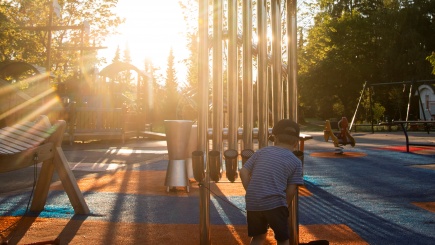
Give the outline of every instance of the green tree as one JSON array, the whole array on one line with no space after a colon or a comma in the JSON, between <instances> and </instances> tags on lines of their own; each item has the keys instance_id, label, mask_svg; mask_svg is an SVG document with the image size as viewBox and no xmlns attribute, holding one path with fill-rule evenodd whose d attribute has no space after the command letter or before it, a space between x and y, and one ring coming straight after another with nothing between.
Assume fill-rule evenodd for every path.
<instances>
[{"instance_id":1,"label":"green tree","mask_svg":"<svg viewBox=\"0 0 435 245\"><path fill-rule=\"evenodd\" d=\"M144 63L145 72L149 75L148 82L146 87L143 88L147 90L145 94L149 94L145 99L150 105L150 115L152 123L158 122L164 120L164 113L160 113L164 110L164 106L162 102L162 98L165 98L164 90L162 86L157 82L162 79L158 74L158 68L155 67L151 60L146 59Z\"/></svg>"},{"instance_id":2,"label":"green tree","mask_svg":"<svg viewBox=\"0 0 435 245\"><path fill-rule=\"evenodd\" d=\"M123 71L121 83L123 84L123 90L125 95L131 100L137 99L136 98L136 90L135 85L133 82L134 80L132 72L128 70L124 72ZM129 47L127 43L126 45L123 57L123 62L130 64L131 64L132 60Z\"/></svg>"},{"instance_id":3,"label":"green tree","mask_svg":"<svg viewBox=\"0 0 435 245\"><path fill-rule=\"evenodd\" d=\"M176 114L178 102L179 95L178 90L178 86L175 67L174 66L174 61L175 57L174 57L172 48L171 47L169 54L167 62L166 77L165 87L166 93L165 107L166 115L166 119L176 119Z\"/></svg>"},{"instance_id":4,"label":"green tree","mask_svg":"<svg viewBox=\"0 0 435 245\"><path fill-rule=\"evenodd\" d=\"M360 89L364 81L371 83L426 79L431 77L429 64L425 60L434 49L434 38L435 26L431 17L435 13L433 4L425 0L412 2L395 0L389 1L366 0L362 1L343 1L319 0L320 11L316 14L312 28L308 30L305 45L300 47L299 54L299 60L300 70L299 77L301 100L305 108L312 115L319 115L323 117L335 117L341 115L333 115L333 104L343 103L345 115L351 115L356 105ZM373 99L383 105L387 105L389 100L396 101L400 99L398 94L387 88L380 88ZM386 107L386 114L394 114L395 107L390 105Z\"/></svg>"},{"instance_id":5,"label":"green tree","mask_svg":"<svg viewBox=\"0 0 435 245\"><path fill-rule=\"evenodd\" d=\"M118 0L104 0L106 1L94 0L83 1L75 0L58 0L61 7L61 18L53 17L53 26L60 26L83 27L86 20L89 24L91 30L89 34L84 33L84 28L78 28L63 30L53 30L52 33L51 51L50 60L51 65L50 69L63 80L71 76L79 70L81 57L79 47L90 45L89 41L92 40L92 45L100 46L104 40L108 35L116 33L116 27L124 21L113 12ZM17 60L23 61L41 66L46 66L46 55L40 55L46 53L48 45L48 32L46 27L49 22L49 11L52 1L44 0L2 0L0 3L0 18L5 21L0 21L1 34L0 45L1 61ZM89 59L95 62L99 62L99 60L93 59ZM94 67L87 67L91 69Z\"/></svg>"},{"instance_id":6,"label":"green tree","mask_svg":"<svg viewBox=\"0 0 435 245\"><path fill-rule=\"evenodd\" d=\"M116 51L115 52L114 58L112 59L112 63L118 62L122 60L121 59L120 51L121 53L120 48L118 44Z\"/></svg>"},{"instance_id":7,"label":"green tree","mask_svg":"<svg viewBox=\"0 0 435 245\"><path fill-rule=\"evenodd\" d=\"M435 75L435 52L431 52L433 53L425 59L428 61L429 61L433 68L432 73L433 74Z\"/></svg>"}]
</instances>

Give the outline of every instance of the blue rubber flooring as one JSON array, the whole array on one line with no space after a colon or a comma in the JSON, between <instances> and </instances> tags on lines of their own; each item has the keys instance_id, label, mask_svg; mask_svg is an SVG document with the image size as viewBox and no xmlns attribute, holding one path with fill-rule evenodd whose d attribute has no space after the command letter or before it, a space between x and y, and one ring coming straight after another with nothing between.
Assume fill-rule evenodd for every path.
<instances>
[{"instance_id":1,"label":"blue rubber flooring","mask_svg":"<svg viewBox=\"0 0 435 245\"><path fill-rule=\"evenodd\" d=\"M326 225L343 224L349 227L364 240L370 244L435 244L435 213L416 206L412 202L435 202L435 170L414 167L417 165L435 165L435 155L425 155L380 149L369 145L346 149L346 151L366 153L366 156L347 158L324 158L310 156L315 152L333 150L326 147L317 137L305 147L304 175L306 187L312 194L311 196L300 196L299 201L299 225ZM85 192L84 196L93 214L84 218L88 220L119 222L169 224L199 224L199 196L182 197L159 195L136 195L120 193L96 192ZM216 196L212 195L210 202L210 219L212 224L225 224L242 225L246 224L244 196ZM64 191L51 191L45 209L38 217L84 219L75 214ZM25 213L30 194L30 190L5 196L0 194L0 216L19 216ZM158 171L165 170L168 163L166 159L135 166L129 171Z\"/></svg>"},{"instance_id":2,"label":"blue rubber flooring","mask_svg":"<svg viewBox=\"0 0 435 245\"><path fill-rule=\"evenodd\" d=\"M363 151L368 156L357 158L316 158L308 156L313 150L306 150L304 171L307 188L313 193L313 197L302 197L299 203L300 224L345 224L370 244L435 244L435 214L414 205L411 202L435 202L435 171L411 166L417 164L435 164L435 156L419 155L410 153L380 150L360 149L356 148L351 151Z\"/></svg>"}]
</instances>

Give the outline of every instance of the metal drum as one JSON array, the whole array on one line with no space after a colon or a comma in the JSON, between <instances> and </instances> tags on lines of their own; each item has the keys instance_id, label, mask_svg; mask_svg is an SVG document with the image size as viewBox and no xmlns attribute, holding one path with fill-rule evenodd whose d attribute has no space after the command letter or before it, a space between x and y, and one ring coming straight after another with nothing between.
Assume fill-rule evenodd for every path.
<instances>
[{"instance_id":1,"label":"metal drum","mask_svg":"<svg viewBox=\"0 0 435 245\"><path fill-rule=\"evenodd\" d=\"M186 163L187 175L189 179L193 179L194 178L192 162L192 153L197 150L197 146L198 138L197 140L198 134L197 125L192 125L192 128L190 134L189 140L188 142L186 156L187 156L186 161Z\"/></svg>"},{"instance_id":2,"label":"metal drum","mask_svg":"<svg viewBox=\"0 0 435 245\"><path fill-rule=\"evenodd\" d=\"M189 183L186 166L186 160L188 157L186 153L193 122L188 120L165 120L164 123L165 127L168 155L169 160L166 174L165 183L166 189L169 193L170 187L181 186L185 186L188 193L189 191Z\"/></svg>"}]
</instances>

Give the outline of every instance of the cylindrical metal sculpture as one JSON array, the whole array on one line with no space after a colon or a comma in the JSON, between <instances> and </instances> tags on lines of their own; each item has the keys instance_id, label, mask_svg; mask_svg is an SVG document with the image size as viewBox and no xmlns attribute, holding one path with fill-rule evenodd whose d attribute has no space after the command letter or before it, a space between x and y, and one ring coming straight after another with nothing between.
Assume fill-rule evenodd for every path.
<instances>
[{"instance_id":1,"label":"cylindrical metal sculpture","mask_svg":"<svg viewBox=\"0 0 435 245\"><path fill-rule=\"evenodd\" d=\"M237 150L231 149L229 149L224 152L225 161L226 173L226 175L227 177L230 182L234 182L238 175L237 173L238 167L238 154Z\"/></svg>"},{"instance_id":2,"label":"cylindrical metal sculpture","mask_svg":"<svg viewBox=\"0 0 435 245\"><path fill-rule=\"evenodd\" d=\"M222 0L214 0L213 5L214 5L213 12L213 75L213 99L212 97L213 105L213 126L212 143L213 150L221 152L222 150L222 141L223 119L223 105L222 101L223 97L223 74L222 70L223 64L222 65L223 48L222 50L223 42L222 24L223 20L222 5Z\"/></svg>"},{"instance_id":3,"label":"cylindrical metal sculpture","mask_svg":"<svg viewBox=\"0 0 435 245\"><path fill-rule=\"evenodd\" d=\"M296 0L257 0L254 9L252 0L243 0L240 7L237 0L229 0L223 1L213 0L213 31L209 33L209 0L199 0L198 37L198 89L199 93L198 124L198 145L197 149L205 153L206 172L203 184L209 187L210 173L214 182L220 179L220 171L221 153L224 148L223 139L223 127L228 127L227 134L227 149L250 149L266 147L269 143L268 137L270 133L269 127L284 117L297 121L297 82L296 35L297 31L296 18ZM204 188L200 188L200 202L201 210L200 219L201 244L210 244L209 223L209 205L210 193ZM287 47L282 49L282 15L286 18ZM212 148L207 137L209 128L208 117L212 123ZM242 152L242 164L252 155L253 151L244 151L245 157ZM238 21L239 9L243 11L243 25ZM282 61L283 50L287 51L287 62ZM243 128L241 143L238 136L239 127ZM209 75L209 62L211 58L213 72ZM212 35L213 45L208 44L209 35ZM256 27L254 32L254 25L252 16L256 16ZM298 244L297 237L290 244ZM254 144L254 134L257 139L257 145ZM225 77L227 88L223 88ZM213 87L209 91L209 86L212 81ZM226 18L226 31L223 23ZM228 47L227 52L221 47ZM269 93L274 97L269 100ZM238 83L241 74L241 84ZM281 12L285 7L286 13ZM211 170L209 164L214 165ZM242 29L241 35L237 32ZM238 58L241 53L242 59ZM212 99L208 98L211 93ZM212 49L213 55L209 53ZM225 90L227 97L223 94Z\"/></svg>"},{"instance_id":4,"label":"cylindrical metal sculpture","mask_svg":"<svg viewBox=\"0 0 435 245\"><path fill-rule=\"evenodd\" d=\"M186 157L187 155L186 162L186 167L187 175L189 179L194 178L192 162L192 152L196 151L197 147L198 135L197 125L192 125L192 129L191 129L190 133L186 150Z\"/></svg>"},{"instance_id":5,"label":"cylindrical metal sculpture","mask_svg":"<svg viewBox=\"0 0 435 245\"><path fill-rule=\"evenodd\" d=\"M189 191L189 182L187 174L186 164L186 160L187 156L186 151L193 122L188 120L164 120L165 127L166 137L169 161L166 173L165 184L169 192L170 187L181 186L186 187L188 193Z\"/></svg>"},{"instance_id":6,"label":"cylindrical metal sculpture","mask_svg":"<svg viewBox=\"0 0 435 245\"><path fill-rule=\"evenodd\" d=\"M228 116L229 120L228 129L228 147L231 149L237 149L238 123L238 109L239 111L238 102L238 66L237 31L237 0L228 0L228 104Z\"/></svg>"},{"instance_id":7,"label":"cylindrical metal sculpture","mask_svg":"<svg viewBox=\"0 0 435 245\"><path fill-rule=\"evenodd\" d=\"M221 167L221 153L218 151L210 151L208 155L209 173L210 179L213 181L218 182L220 179L222 174Z\"/></svg>"},{"instance_id":8,"label":"cylindrical metal sculpture","mask_svg":"<svg viewBox=\"0 0 435 245\"><path fill-rule=\"evenodd\" d=\"M258 113L258 139L259 149L268 145L268 134L269 120L268 93L267 72L268 68L267 43L267 11L266 13L267 5L267 0L257 0L257 36L258 40L257 45L257 91Z\"/></svg>"},{"instance_id":9,"label":"cylindrical metal sculpture","mask_svg":"<svg viewBox=\"0 0 435 245\"><path fill-rule=\"evenodd\" d=\"M201 151L196 151L192 152L192 163L193 173L194 177L197 182L203 182L205 177L205 172L204 157L204 153Z\"/></svg>"},{"instance_id":10,"label":"cylindrical metal sculpture","mask_svg":"<svg viewBox=\"0 0 435 245\"><path fill-rule=\"evenodd\" d=\"M243 131L244 129L243 138L243 148L253 149L253 130L254 120L253 113L254 109L253 96L253 80L252 75L253 75L252 42L252 32L253 28L252 17L252 4L250 0L244 1L243 2L243 63L242 61L243 69L242 77L243 85L243 104L248 106L243 107Z\"/></svg>"},{"instance_id":11,"label":"cylindrical metal sculpture","mask_svg":"<svg viewBox=\"0 0 435 245\"><path fill-rule=\"evenodd\" d=\"M241 151L242 163L242 167L246 162L254 153L255 152L251 149L245 149Z\"/></svg>"},{"instance_id":12,"label":"cylindrical metal sculpture","mask_svg":"<svg viewBox=\"0 0 435 245\"><path fill-rule=\"evenodd\" d=\"M282 72L281 41L281 0L271 0L271 5L272 39L272 73L273 109L273 121L277 122L283 118L283 102L282 75L281 70ZM278 39L280 41L274 41Z\"/></svg>"},{"instance_id":13,"label":"cylindrical metal sculpture","mask_svg":"<svg viewBox=\"0 0 435 245\"><path fill-rule=\"evenodd\" d=\"M297 96L298 92L297 83L297 28L297 0L287 0L286 4L287 14L287 63L287 71L288 95L287 100L289 101L288 112L288 118L298 122L298 108L297 104L298 100Z\"/></svg>"},{"instance_id":14,"label":"cylindrical metal sculpture","mask_svg":"<svg viewBox=\"0 0 435 245\"><path fill-rule=\"evenodd\" d=\"M208 51L209 46L208 45L208 0L199 0L198 24L198 35L199 39L198 48L198 80L199 102L200 107L198 109L198 149L206 153L208 152L207 138L208 132L208 122L207 117L209 102L208 98L209 78L209 73L208 60L209 56ZM211 244L209 228L210 224L210 215L209 208L210 198L208 165L207 156L205 156L206 168L206 177L204 183L202 184L209 188L200 187L200 245Z\"/></svg>"}]
</instances>

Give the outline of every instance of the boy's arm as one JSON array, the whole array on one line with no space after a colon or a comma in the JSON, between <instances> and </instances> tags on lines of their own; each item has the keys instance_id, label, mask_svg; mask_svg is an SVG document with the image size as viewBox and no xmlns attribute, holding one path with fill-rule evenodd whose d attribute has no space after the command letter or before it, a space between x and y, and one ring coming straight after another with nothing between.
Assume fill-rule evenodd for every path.
<instances>
[{"instance_id":1,"label":"boy's arm","mask_svg":"<svg viewBox=\"0 0 435 245\"><path fill-rule=\"evenodd\" d=\"M289 184L288 186L287 184L286 194L287 204L289 208L290 206L290 205L294 197L297 192L297 189L299 187L295 184Z\"/></svg>"},{"instance_id":2,"label":"boy's arm","mask_svg":"<svg viewBox=\"0 0 435 245\"><path fill-rule=\"evenodd\" d=\"M240 173L240 177L242 181L242 184L245 190L246 190L249 184L250 180L250 174L249 170L245 169L247 168L242 167L239 172Z\"/></svg>"}]
</instances>

